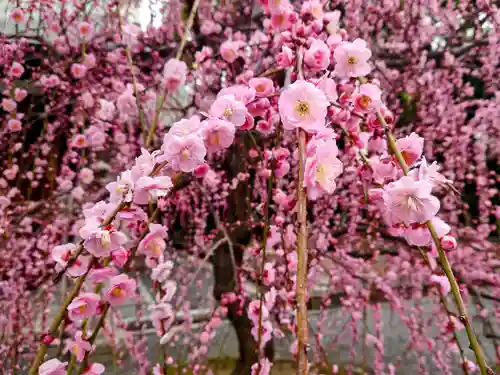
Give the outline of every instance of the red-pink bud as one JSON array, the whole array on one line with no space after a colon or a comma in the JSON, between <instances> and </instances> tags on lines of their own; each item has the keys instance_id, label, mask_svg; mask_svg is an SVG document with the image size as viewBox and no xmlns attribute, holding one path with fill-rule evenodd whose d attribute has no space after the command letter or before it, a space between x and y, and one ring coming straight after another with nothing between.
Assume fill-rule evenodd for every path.
<instances>
[{"instance_id":1,"label":"red-pink bud","mask_svg":"<svg viewBox=\"0 0 500 375\"><path fill-rule=\"evenodd\" d=\"M446 235L441 238L441 245L444 250L449 251L456 249L457 245L457 241L456 240L453 236L449 235Z\"/></svg>"},{"instance_id":2,"label":"red-pink bud","mask_svg":"<svg viewBox=\"0 0 500 375\"><path fill-rule=\"evenodd\" d=\"M46 334L44 335L42 340L45 345L49 345L53 342L54 338L53 336L49 334Z\"/></svg>"}]
</instances>

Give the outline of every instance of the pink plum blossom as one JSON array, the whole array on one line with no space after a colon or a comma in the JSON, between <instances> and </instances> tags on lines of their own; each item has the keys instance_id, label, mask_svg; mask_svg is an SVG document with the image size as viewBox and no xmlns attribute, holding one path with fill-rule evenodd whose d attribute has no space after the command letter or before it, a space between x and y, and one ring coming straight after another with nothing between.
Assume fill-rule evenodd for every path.
<instances>
[{"instance_id":1,"label":"pink plum blossom","mask_svg":"<svg viewBox=\"0 0 500 375\"><path fill-rule=\"evenodd\" d=\"M323 41L318 39L314 39L311 44L309 48L304 55L304 61L307 66L313 71L319 71L327 69L330 64L330 51L327 45Z\"/></svg>"},{"instance_id":2,"label":"pink plum blossom","mask_svg":"<svg viewBox=\"0 0 500 375\"><path fill-rule=\"evenodd\" d=\"M25 21L24 20L25 18L24 13L22 9L17 7L13 9L10 14L10 17L15 24L20 24Z\"/></svg>"},{"instance_id":3,"label":"pink plum blossom","mask_svg":"<svg viewBox=\"0 0 500 375\"><path fill-rule=\"evenodd\" d=\"M156 258L162 256L165 250L166 246L165 240L167 236L167 228L160 224L151 223L149 226L149 232L139 244L138 247L138 253L146 255L149 257L154 257Z\"/></svg>"},{"instance_id":4,"label":"pink plum blossom","mask_svg":"<svg viewBox=\"0 0 500 375\"><path fill-rule=\"evenodd\" d=\"M2 108L7 112L11 112L15 111L17 107L17 103L14 100L6 98L3 98L2 101Z\"/></svg>"},{"instance_id":5,"label":"pink plum blossom","mask_svg":"<svg viewBox=\"0 0 500 375\"><path fill-rule=\"evenodd\" d=\"M252 365L251 371L251 375L269 375L271 371L272 366L272 362L266 357L263 357L260 361L259 363L256 363Z\"/></svg>"},{"instance_id":6,"label":"pink plum blossom","mask_svg":"<svg viewBox=\"0 0 500 375\"><path fill-rule=\"evenodd\" d=\"M135 293L136 287L136 281L130 278L124 274L120 274L110 279L108 288L104 292L105 299L110 305L115 306L122 304L128 299L132 298Z\"/></svg>"},{"instance_id":7,"label":"pink plum blossom","mask_svg":"<svg viewBox=\"0 0 500 375\"><path fill-rule=\"evenodd\" d=\"M166 176L161 176L153 177L146 176L139 178L135 185L134 197L133 199L134 203L143 205L148 203L151 199L156 199L165 196L170 190L173 186L173 184L170 177Z\"/></svg>"},{"instance_id":8,"label":"pink plum blossom","mask_svg":"<svg viewBox=\"0 0 500 375\"><path fill-rule=\"evenodd\" d=\"M408 166L412 166L421 156L423 151L424 139L415 133L412 133L408 136L404 137L397 140L396 144L406 162Z\"/></svg>"},{"instance_id":9,"label":"pink plum blossom","mask_svg":"<svg viewBox=\"0 0 500 375\"><path fill-rule=\"evenodd\" d=\"M104 99L100 99L100 109L97 111L96 116L100 119L104 121L110 121L114 118L115 114L115 106L113 102L108 101Z\"/></svg>"},{"instance_id":10,"label":"pink plum blossom","mask_svg":"<svg viewBox=\"0 0 500 375\"><path fill-rule=\"evenodd\" d=\"M67 264L69 260L75 252L77 247L75 244L69 243L68 244L60 245L53 248L51 254L52 259L58 263L56 269L63 269ZM78 277L84 274L87 270L89 266L90 262L90 257L85 255L80 255L74 262L72 266L67 269L67 274L72 277Z\"/></svg>"},{"instance_id":11,"label":"pink plum blossom","mask_svg":"<svg viewBox=\"0 0 500 375\"><path fill-rule=\"evenodd\" d=\"M168 132L164 138L164 144L166 145L172 137L176 136L181 138L191 134L195 134L202 130L201 122L200 121L200 116L195 115L187 119L183 119L174 123L170 128Z\"/></svg>"},{"instance_id":12,"label":"pink plum blossom","mask_svg":"<svg viewBox=\"0 0 500 375\"><path fill-rule=\"evenodd\" d=\"M283 68L291 67L294 61L294 56L293 52L290 48L286 46L282 46L282 50L276 57L278 65Z\"/></svg>"},{"instance_id":13,"label":"pink plum blossom","mask_svg":"<svg viewBox=\"0 0 500 375\"><path fill-rule=\"evenodd\" d=\"M210 115L230 122L236 126L239 127L245 123L247 110L244 104L236 99L233 95L226 95L217 98L214 102L210 108Z\"/></svg>"},{"instance_id":14,"label":"pink plum blossom","mask_svg":"<svg viewBox=\"0 0 500 375\"><path fill-rule=\"evenodd\" d=\"M19 63L18 62L14 62L9 70L10 77L11 76L15 78L20 78L24 72L25 70L23 66Z\"/></svg>"},{"instance_id":15,"label":"pink plum blossom","mask_svg":"<svg viewBox=\"0 0 500 375\"><path fill-rule=\"evenodd\" d=\"M87 22L80 22L78 26L78 30L81 38L83 39L81 40L89 40L92 35L93 32L93 28L91 24Z\"/></svg>"},{"instance_id":16,"label":"pink plum blossom","mask_svg":"<svg viewBox=\"0 0 500 375\"><path fill-rule=\"evenodd\" d=\"M71 303L67 308L68 312L68 317L73 321L81 321L86 318L96 315L98 311L100 300L99 294L91 293L80 293Z\"/></svg>"},{"instance_id":17,"label":"pink plum blossom","mask_svg":"<svg viewBox=\"0 0 500 375\"><path fill-rule=\"evenodd\" d=\"M90 343L84 339L82 335L83 335L82 331L76 331L74 340L67 340L66 347L65 351L70 351L74 355L75 355L78 362L82 361L86 353L91 351L92 347Z\"/></svg>"},{"instance_id":18,"label":"pink plum blossom","mask_svg":"<svg viewBox=\"0 0 500 375\"><path fill-rule=\"evenodd\" d=\"M150 153L146 149L142 148L141 151L141 155L136 158L134 166L131 168L130 179L131 182L136 181L143 177L151 175L155 167L156 161L157 152Z\"/></svg>"},{"instance_id":19,"label":"pink plum blossom","mask_svg":"<svg viewBox=\"0 0 500 375\"><path fill-rule=\"evenodd\" d=\"M337 89L337 85L335 81L331 78L321 78L316 86L324 92L328 101L333 102L337 101L338 97Z\"/></svg>"},{"instance_id":20,"label":"pink plum blossom","mask_svg":"<svg viewBox=\"0 0 500 375\"><path fill-rule=\"evenodd\" d=\"M41 375L66 375L66 370L67 362L61 362L59 359L53 358L41 364L38 370L38 374Z\"/></svg>"},{"instance_id":21,"label":"pink plum blossom","mask_svg":"<svg viewBox=\"0 0 500 375\"><path fill-rule=\"evenodd\" d=\"M330 194L335 190L337 177L342 173L343 165L341 161L336 157L338 152L335 140L332 140L326 141L317 141L316 149L314 154L306 159L304 178L304 187L306 187L309 198L315 200L325 193Z\"/></svg>"},{"instance_id":22,"label":"pink plum blossom","mask_svg":"<svg viewBox=\"0 0 500 375\"><path fill-rule=\"evenodd\" d=\"M228 40L224 42L223 42L220 47L220 54L223 59L228 63L232 63L237 59L240 54L240 48L241 50L243 46L244 48L245 43L241 41L232 41Z\"/></svg>"},{"instance_id":23,"label":"pink plum blossom","mask_svg":"<svg viewBox=\"0 0 500 375\"><path fill-rule=\"evenodd\" d=\"M404 236L410 245L419 246L427 246L431 244L432 238L430 232L425 224L413 224L408 228L404 230ZM449 233L451 229L449 225L439 218L435 216L431 221L438 236L440 238L444 236Z\"/></svg>"},{"instance_id":24,"label":"pink plum blossom","mask_svg":"<svg viewBox=\"0 0 500 375\"><path fill-rule=\"evenodd\" d=\"M423 223L433 218L439 210L440 206L439 200L431 194L432 186L428 181L415 181L411 176L405 176L395 182L391 183L384 188L383 198L385 206L394 223L401 222L406 224L419 223Z\"/></svg>"},{"instance_id":25,"label":"pink plum blossom","mask_svg":"<svg viewBox=\"0 0 500 375\"><path fill-rule=\"evenodd\" d=\"M355 95L355 107L359 112L366 113L371 112L380 108L382 104L381 99L381 91L379 87L375 85L370 83L366 83L361 85L359 89L359 93Z\"/></svg>"},{"instance_id":26,"label":"pink plum blossom","mask_svg":"<svg viewBox=\"0 0 500 375\"><path fill-rule=\"evenodd\" d=\"M203 122L203 137L207 151L211 153L228 148L232 144L234 140L235 132L235 127L233 123L224 120L216 119L209 119Z\"/></svg>"},{"instance_id":27,"label":"pink plum blossom","mask_svg":"<svg viewBox=\"0 0 500 375\"><path fill-rule=\"evenodd\" d=\"M76 79L80 79L84 77L85 77L86 74L88 69L87 68L85 65L77 63L73 63L71 67L71 72L72 76Z\"/></svg>"},{"instance_id":28,"label":"pink plum blossom","mask_svg":"<svg viewBox=\"0 0 500 375\"><path fill-rule=\"evenodd\" d=\"M14 98L16 102L20 102L26 98L27 94L28 94L26 90L18 88L17 87L14 91Z\"/></svg>"},{"instance_id":29,"label":"pink plum blossom","mask_svg":"<svg viewBox=\"0 0 500 375\"><path fill-rule=\"evenodd\" d=\"M84 375L99 375L104 374L105 368L105 366L99 363L92 363L88 368L83 374Z\"/></svg>"},{"instance_id":30,"label":"pink plum blossom","mask_svg":"<svg viewBox=\"0 0 500 375\"><path fill-rule=\"evenodd\" d=\"M91 254L97 257L105 257L110 255L114 251L120 248L127 241L127 237L122 232L111 229L110 230L104 229L97 229L91 233L89 237L85 238L84 245L85 249Z\"/></svg>"},{"instance_id":31,"label":"pink plum blossom","mask_svg":"<svg viewBox=\"0 0 500 375\"><path fill-rule=\"evenodd\" d=\"M85 135L81 134L78 134L74 136L72 142L72 147L79 149L82 149L87 147L87 141Z\"/></svg>"},{"instance_id":32,"label":"pink plum blossom","mask_svg":"<svg viewBox=\"0 0 500 375\"><path fill-rule=\"evenodd\" d=\"M434 274L430 276L429 280L432 284L436 284L438 285L440 289L442 294L446 296L451 290L451 287L449 282L446 276L441 276Z\"/></svg>"},{"instance_id":33,"label":"pink plum blossom","mask_svg":"<svg viewBox=\"0 0 500 375\"><path fill-rule=\"evenodd\" d=\"M217 98L232 95L236 100L241 102L246 105L253 101L256 96L256 90L252 87L244 85L233 85L228 87L224 88L217 93Z\"/></svg>"},{"instance_id":34,"label":"pink plum blossom","mask_svg":"<svg viewBox=\"0 0 500 375\"><path fill-rule=\"evenodd\" d=\"M131 170L128 170L123 172L118 176L116 181L107 184L106 188L110 193L110 202L115 203L119 203L122 201L131 202L133 197L133 190L135 183L134 176Z\"/></svg>"},{"instance_id":35,"label":"pink plum blossom","mask_svg":"<svg viewBox=\"0 0 500 375\"><path fill-rule=\"evenodd\" d=\"M88 168L82 168L79 173L79 178L82 183L87 185L91 183L94 179L94 173L92 169Z\"/></svg>"},{"instance_id":36,"label":"pink plum blossom","mask_svg":"<svg viewBox=\"0 0 500 375\"><path fill-rule=\"evenodd\" d=\"M253 78L249 80L249 86L253 87L255 89L256 95L256 96L261 97L269 96L269 95L273 93L274 89L274 85L272 80L268 78L264 77L259 77L257 78Z\"/></svg>"},{"instance_id":37,"label":"pink plum blossom","mask_svg":"<svg viewBox=\"0 0 500 375\"><path fill-rule=\"evenodd\" d=\"M328 104L325 94L311 83L301 80L299 80L286 88L281 95L278 103L280 116L283 123L283 127L288 130L293 130L299 127L309 132L316 132L324 128Z\"/></svg>"},{"instance_id":38,"label":"pink plum blossom","mask_svg":"<svg viewBox=\"0 0 500 375\"><path fill-rule=\"evenodd\" d=\"M178 87L183 85L185 83L188 69L186 62L173 58L168 60L164 67L163 74L167 90L171 92L175 91Z\"/></svg>"},{"instance_id":39,"label":"pink plum blossom","mask_svg":"<svg viewBox=\"0 0 500 375\"><path fill-rule=\"evenodd\" d=\"M197 134L191 134L185 137L181 137L173 136L170 141L162 146L166 160L167 160L171 168L185 172L192 172L198 165L203 164L206 153L206 149L203 141Z\"/></svg>"},{"instance_id":40,"label":"pink plum blossom","mask_svg":"<svg viewBox=\"0 0 500 375\"><path fill-rule=\"evenodd\" d=\"M357 39L352 42L343 42L340 46L336 48L334 54L335 63L335 68L334 72L336 76L343 78L356 77L364 76L370 73L371 68L368 62L372 54L370 50L366 46L366 42L361 39Z\"/></svg>"},{"instance_id":41,"label":"pink plum blossom","mask_svg":"<svg viewBox=\"0 0 500 375\"><path fill-rule=\"evenodd\" d=\"M9 119L7 123L7 127L10 132L20 132L22 129L22 122L17 119Z\"/></svg>"},{"instance_id":42,"label":"pink plum blossom","mask_svg":"<svg viewBox=\"0 0 500 375\"><path fill-rule=\"evenodd\" d=\"M116 268L112 267L106 267L102 268L96 268L92 269L89 273L88 278L93 284L99 284L105 282L118 274L118 270Z\"/></svg>"}]
</instances>

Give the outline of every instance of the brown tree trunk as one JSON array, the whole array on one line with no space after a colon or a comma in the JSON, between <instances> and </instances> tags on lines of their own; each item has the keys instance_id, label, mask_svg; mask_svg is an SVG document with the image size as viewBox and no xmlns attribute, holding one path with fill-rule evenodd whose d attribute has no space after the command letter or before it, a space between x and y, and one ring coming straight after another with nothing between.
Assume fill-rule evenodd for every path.
<instances>
[{"instance_id":1,"label":"brown tree trunk","mask_svg":"<svg viewBox=\"0 0 500 375\"><path fill-rule=\"evenodd\" d=\"M253 234L247 226L250 213L250 185L245 182L239 184L237 188L231 192L228 198L228 208L226 222L230 224L242 223L228 232L233 245L234 257L238 268L242 265L244 250L251 240ZM251 333L252 324L247 314L248 300L243 301L243 307L239 300L228 306L228 318L235 329L238 341L240 358L231 375L250 375L252 365L258 361L258 355L257 344ZM215 252L211 260L213 265L215 282L213 294L219 302L224 293L234 292L240 295L238 288L242 287L234 284L238 271L234 269L229 245L224 242ZM242 143L236 141L228 152L225 169L228 174L229 181L240 172L246 172L246 151ZM265 347L264 354L273 361L274 353L273 341L271 339Z\"/></svg>"}]
</instances>

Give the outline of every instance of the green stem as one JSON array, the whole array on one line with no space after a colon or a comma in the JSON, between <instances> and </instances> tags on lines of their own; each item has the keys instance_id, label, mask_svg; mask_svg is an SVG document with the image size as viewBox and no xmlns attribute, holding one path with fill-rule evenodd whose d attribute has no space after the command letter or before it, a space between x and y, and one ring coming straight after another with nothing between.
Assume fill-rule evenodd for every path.
<instances>
[{"instance_id":1,"label":"green stem","mask_svg":"<svg viewBox=\"0 0 500 375\"><path fill-rule=\"evenodd\" d=\"M57 315L49 328L48 335L55 336L59 327L59 326L64 319L66 315L66 310L69 305L78 294L89 272L92 268L94 262L92 261L89 266L86 272L81 276L77 280L69 296L65 300L60 309ZM29 375L37 375L39 367L43 360L48 348L49 344L42 341L38 352L28 374Z\"/></svg>"},{"instance_id":2,"label":"green stem","mask_svg":"<svg viewBox=\"0 0 500 375\"><path fill-rule=\"evenodd\" d=\"M487 366L485 358L474 331L468 317L466 308L461 295L459 286L447 257L441 245L440 239L431 221L427 221L426 225L432 237L434 243L437 249L441 266L450 284L452 294L455 300L459 315L459 320L464 324L471 348L474 352L480 369L481 375L493 375L493 371ZM377 116L384 128L387 138L388 147L395 156L405 175L407 175L409 170L408 166L396 144L394 137L387 124L383 116L377 111Z\"/></svg>"}]
</instances>

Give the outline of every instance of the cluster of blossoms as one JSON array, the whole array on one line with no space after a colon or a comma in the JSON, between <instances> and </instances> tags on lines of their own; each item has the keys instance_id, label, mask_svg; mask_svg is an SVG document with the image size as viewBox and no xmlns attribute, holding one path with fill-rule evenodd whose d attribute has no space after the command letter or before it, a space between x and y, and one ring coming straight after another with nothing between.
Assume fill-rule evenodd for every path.
<instances>
[{"instance_id":1,"label":"cluster of blossoms","mask_svg":"<svg viewBox=\"0 0 500 375\"><path fill-rule=\"evenodd\" d=\"M422 114L411 134L394 140L406 115L394 103L395 89L383 90L412 74L386 70L377 65L381 53L369 33L379 28L377 17L397 20L391 38L406 28L405 12L386 4L383 9L372 5L361 15L355 4L345 4L348 32L340 26L340 12L313 0L297 6L284 0L263 2L263 29L246 33L220 25L232 25L233 8L214 10L203 0L197 10L201 34L216 43L204 45L194 37L191 42L195 49L193 71L181 59L160 57L160 47L176 40L175 26L142 31L129 22L100 32L87 20L72 23L62 31L58 22L43 18L55 40L51 45L61 56L78 58L32 67L27 56L37 51L25 41L2 41L5 91L1 102L6 122L1 136L13 147L5 152L5 168L1 179L0 216L6 247L36 254L35 259L0 265L9 283L1 287L9 297L21 271L28 275L18 287L22 292L27 279L42 284L55 262L55 271L75 280L76 293L63 309L67 318L65 351L71 354L70 363L51 358L39 366L38 373L48 375L63 374L78 361L87 375L104 373L104 365L87 361L101 325L92 333L83 328L98 317L104 321L109 311L116 316L120 306L137 299L137 281L128 273L140 254L157 291L150 318L163 346L179 340L174 325L179 308L189 315L178 255L170 251L182 231L182 245L201 268L206 255L203 249L222 232L234 262L218 268L218 257L213 261L216 283L222 273L234 273L236 282L222 298L213 290L221 311L204 328L190 357L197 372L222 317L228 317L238 331L237 322L247 318L252 328L247 341L256 345L251 374L268 375L273 361L264 351L277 339L292 333L290 352L299 357L297 294L299 260L297 242L302 234L296 229L297 191L304 189L308 198L308 231L307 298L311 297L313 287L328 277L327 296L323 297L316 341L320 347L327 328L336 323L327 317L330 295L342 290L341 311L352 318L348 326L358 338L362 312L374 313L376 327L362 338L374 351L376 373L395 373L397 365L385 363L380 302L370 303L372 295L380 292L407 327L419 360L419 372L424 372L426 351L437 346L450 357L435 355L435 365L446 371L457 349L466 370L473 373L477 366L466 358L454 333L466 328L447 308L435 307L435 320L444 333L434 340L425 336L432 326L404 299L410 296L420 302L426 285L438 285L438 298L445 298L453 286L438 268L438 250L446 250L464 285L493 287L499 285L486 236L492 231L488 215L475 222L481 229L459 228L459 212L448 194L453 179L464 189L463 181L471 179L449 169L460 164L458 159L447 165L449 154L434 152L440 132L432 121L450 111L459 125L468 106L450 101L426 112L420 108L433 94L423 95L418 107ZM169 124L159 117L165 95L187 88L196 92L184 119ZM491 117L491 101L477 101L477 117L461 131L468 137L477 130L498 140L498 135L479 123ZM477 182L480 209L491 214L496 190L487 187L496 181L494 175ZM36 106L19 79L28 77L46 98L42 115L33 116ZM55 200L42 211L55 207L55 215L44 219L31 214L32 204L17 204L46 197ZM240 226L265 233L263 242L255 238L243 244L234 239L232 230ZM237 286L250 279L260 280L261 299L253 299ZM180 25L180 4L174 1L168 3L168 25ZM433 85L430 73L403 88L411 92ZM130 339L126 344L143 371L148 371L144 355ZM31 22L20 7L11 11L9 19L17 25ZM482 239L473 245L457 244L456 235L476 233ZM485 168L486 144L474 143L478 168ZM39 124L41 142L32 145L26 140ZM174 361L171 356L153 369L161 375ZM422 248L425 262L415 260L415 252L403 243ZM54 331L43 335L44 346L58 342ZM444 79L453 73L451 57L446 55ZM424 155L446 160L442 168L428 162ZM297 134L307 140L302 156L297 149ZM143 64L140 55L151 48L152 63ZM389 244L396 249L394 258L381 254ZM105 49L102 41L121 42L119 48ZM367 29L349 23L366 16ZM249 201L248 211L239 216L237 207ZM315 351L313 360L324 365L328 361ZM20 344L14 340L0 354L9 352ZM489 82L495 67L480 73ZM176 189L186 177L196 182ZM479 316L487 322L489 312L483 308ZM455 129L442 136L459 138ZM297 185L299 170L303 170L302 186ZM407 48L394 42L388 49ZM353 35L365 35L363 39L347 40ZM215 227L211 228L210 220L223 221ZM430 41L417 39L411 46ZM186 332L193 322L185 319ZM415 69L427 64L418 60Z\"/></svg>"}]
</instances>

